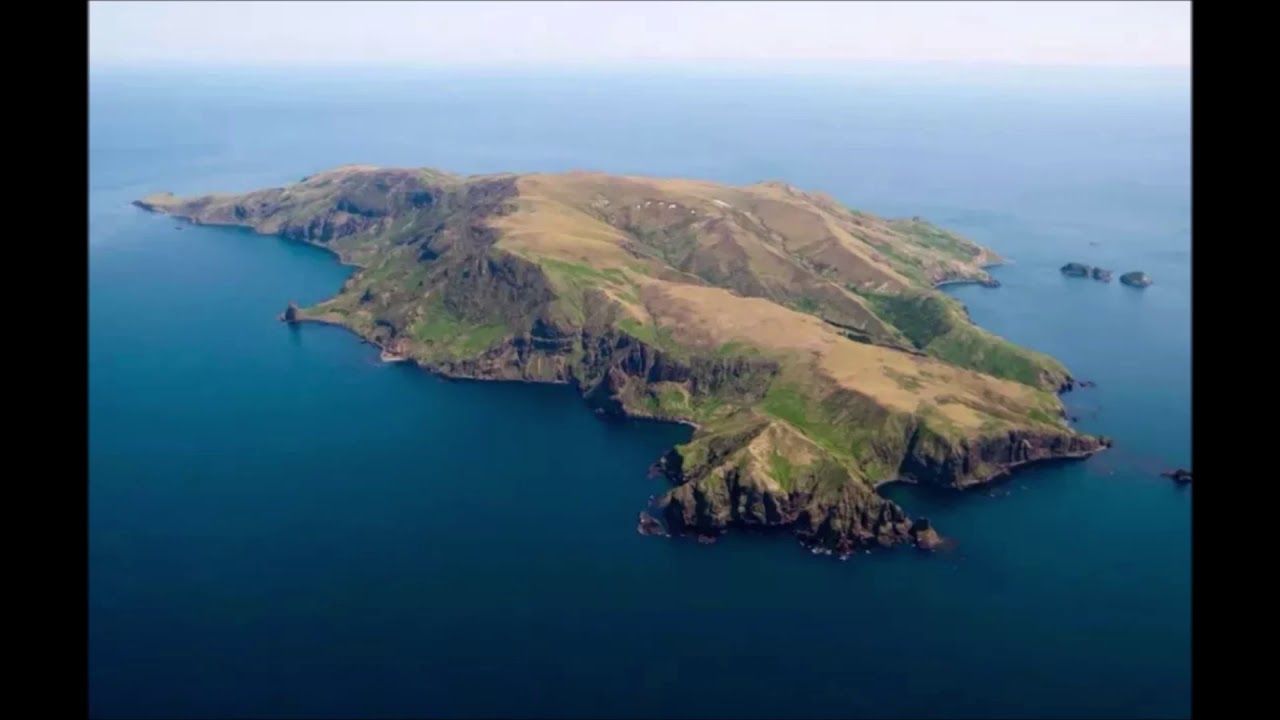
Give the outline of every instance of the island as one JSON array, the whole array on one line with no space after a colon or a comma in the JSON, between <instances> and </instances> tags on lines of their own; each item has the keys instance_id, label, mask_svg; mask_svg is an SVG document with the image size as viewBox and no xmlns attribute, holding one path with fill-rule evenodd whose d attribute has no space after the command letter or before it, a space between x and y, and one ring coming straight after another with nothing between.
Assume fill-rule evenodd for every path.
<instances>
[{"instance_id":1,"label":"island","mask_svg":"<svg viewBox=\"0 0 1280 720\"><path fill-rule=\"evenodd\" d=\"M1120 281L1126 285L1138 288L1144 288L1150 286L1153 282L1151 278L1145 272L1139 271L1133 271L1124 274L1120 277Z\"/></svg>"},{"instance_id":2,"label":"island","mask_svg":"<svg viewBox=\"0 0 1280 720\"><path fill-rule=\"evenodd\" d=\"M1060 268L1061 273L1069 277L1078 277L1085 278L1090 277L1095 280L1103 282L1110 282L1113 273L1109 270L1076 262L1069 262Z\"/></svg>"},{"instance_id":3,"label":"island","mask_svg":"<svg viewBox=\"0 0 1280 720\"><path fill-rule=\"evenodd\" d=\"M1002 262L997 253L919 218L888 219L847 208L829 196L773 180L739 187L696 180L614 176L598 173L458 175L436 170L350 166L322 172L286 187L184 198L162 192L134 202L143 209L204 225L236 226L328 249L356 269L334 297L309 307L287 306L282 321L327 323L347 328L387 354L451 378L567 384L599 414L686 423L695 428L690 440L658 457L652 471L671 483L638 521L641 534L687 536L709 543L730 529L791 532L815 551L845 555L863 548L909 545L929 549L943 542L939 530L876 492L891 480L960 489L993 481L1024 465L1048 460L1087 457L1111 445L1107 438L1078 433L1068 425L1059 394L1074 386L1067 368L1047 355L1011 343L972 324L963 306L935 288L956 281L995 284L985 268Z\"/></svg>"}]
</instances>

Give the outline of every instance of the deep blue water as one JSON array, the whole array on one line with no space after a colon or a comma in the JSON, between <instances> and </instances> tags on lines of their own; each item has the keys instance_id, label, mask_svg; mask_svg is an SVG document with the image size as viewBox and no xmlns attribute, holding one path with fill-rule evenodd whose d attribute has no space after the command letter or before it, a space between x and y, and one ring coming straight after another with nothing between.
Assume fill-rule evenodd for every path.
<instances>
[{"instance_id":1,"label":"deep blue water","mask_svg":"<svg viewBox=\"0 0 1280 720\"><path fill-rule=\"evenodd\" d=\"M89 662L91 711L99 717L553 716L744 717L1178 717L1190 714L1190 491L1155 473L1190 463L1190 78L1106 75L1093 82L896 84L874 79L607 77L290 76L224 72L193 75L94 75L90 85ZM957 547L933 558L908 550L857 556L847 562L807 555L790 539L730 536L714 547L638 536L635 515L663 483L646 477L647 464L690 431L677 426L599 421L564 387L446 382L407 366L379 364L376 351L334 327L286 328L274 318L288 299L314 303L335 291L349 271L320 250L226 229L184 228L127 205L147 192L237 191L285 183L330 166L351 162L433 166L461 172L591 169L744 182L778 178L877 213L919 215L961 231L1011 258L998 289L954 288L978 323L1016 342L1052 353L1099 387L1067 396L1083 430L1113 435L1117 448L1090 461L1027 471L998 486L960 494L889 487L910 514L930 516ZM1157 283L1144 291L1059 276L1057 267L1070 259L1151 273Z\"/></svg>"}]
</instances>

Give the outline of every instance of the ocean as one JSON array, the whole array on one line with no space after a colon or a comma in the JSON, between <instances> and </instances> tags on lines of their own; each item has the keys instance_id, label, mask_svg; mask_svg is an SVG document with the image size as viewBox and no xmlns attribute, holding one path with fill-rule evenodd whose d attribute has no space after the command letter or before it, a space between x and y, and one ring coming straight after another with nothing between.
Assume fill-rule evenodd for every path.
<instances>
[{"instance_id":1,"label":"ocean","mask_svg":"<svg viewBox=\"0 0 1280 720\"><path fill-rule=\"evenodd\" d=\"M1190 74L1103 70L1062 73L759 74L664 73L188 70L91 72L89 95L89 702L97 718L551 717L744 718L897 717L1140 718L1190 715L1191 492L1157 473L1190 464ZM436 167L462 173L585 169L744 183L777 178L880 215L919 215L995 249L1011 262L993 271L1002 287L948 287L983 328L1061 359L1077 377L1098 383L1064 396L1082 431L1111 435L1116 447L1087 461L1030 469L996 485L959 493L890 485L884 490L913 516L928 516L955 547L936 556L905 549L838 559L807 554L792 538L730 535L714 546L637 535L636 514L666 481L647 477L648 464L691 431L678 425L600 420L566 387L446 381L404 364L381 364L376 350L337 327L286 327L275 318L289 300L312 304L334 293L351 270L320 249L230 229L182 226L128 205L156 190L184 194L278 186L341 163ZM1156 283L1145 290L1061 276L1068 260L1149 273Z\"/></svg>"}]
</instances>

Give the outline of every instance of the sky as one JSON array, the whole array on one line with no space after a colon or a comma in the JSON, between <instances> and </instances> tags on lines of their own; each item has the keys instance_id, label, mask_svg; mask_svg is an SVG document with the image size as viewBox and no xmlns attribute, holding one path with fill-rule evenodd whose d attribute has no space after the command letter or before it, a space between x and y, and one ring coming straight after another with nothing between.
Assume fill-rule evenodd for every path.
<instances>
[{"instance_id":1,"label":"sky","mask_svg":"<svg viewBox=\"0 0 1280 720\"><path fill-rule=\"evenodd\" d=\"M1191 2L958 2L796 2L304 2L90 2L89 15L90 66L167 66L190 65L269 66L395 65L399 66L492 65L589 66L705 62L782 64L800 62L990 63L1020 65L1157 67L1187 68L1191 61Z\"/></svg>"}]
</instances>

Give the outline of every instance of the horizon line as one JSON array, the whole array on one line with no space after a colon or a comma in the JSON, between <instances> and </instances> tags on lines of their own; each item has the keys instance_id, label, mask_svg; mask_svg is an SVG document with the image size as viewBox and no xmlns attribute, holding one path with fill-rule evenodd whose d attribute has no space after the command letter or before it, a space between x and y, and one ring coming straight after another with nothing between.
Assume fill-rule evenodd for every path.
<instances>
[{"instance_id":1,"label":"horizon line","mask_svg":"<svg viewBox=\"0 0 1280 720\"><path fill-rule=\"evenodd\" d=\"M402 71L508 71L519 74L553 71L594 73L687 70L697 74L705 71L768 72L808 71L817 75L834 72L864 70L989 70L1002 71L1149 72L1165 74L1185 73L1190 76L1193 65L1157 64L1115 64L1087 63L1079 64L985 60L937 60L821 59L755 60L733 59L665 59L641 61L561 62L473 61L421 62L357 61L330 62L308 61L296 62L174 61L152 62L122 61L88 61L86 71L111 71L156 72L188 70L235 71Z\"/></svg>"}]
</instances>

